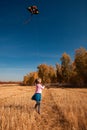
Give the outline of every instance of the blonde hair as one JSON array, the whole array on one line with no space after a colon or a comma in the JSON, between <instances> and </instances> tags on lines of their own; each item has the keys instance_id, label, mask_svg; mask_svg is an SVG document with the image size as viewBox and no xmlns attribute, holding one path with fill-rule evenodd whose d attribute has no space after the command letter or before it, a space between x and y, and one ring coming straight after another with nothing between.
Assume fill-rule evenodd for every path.
<instances>
[{"instance_id":1,"label":"blonde hair","mask_svg":"<svg viewBox=\"0 0 87 130\"><path fill-rule=\"evenodd\" d=\"M41 83L41 78L37 78L35 81L36 85L38 83Z\"/></svg>"}]
</instances>

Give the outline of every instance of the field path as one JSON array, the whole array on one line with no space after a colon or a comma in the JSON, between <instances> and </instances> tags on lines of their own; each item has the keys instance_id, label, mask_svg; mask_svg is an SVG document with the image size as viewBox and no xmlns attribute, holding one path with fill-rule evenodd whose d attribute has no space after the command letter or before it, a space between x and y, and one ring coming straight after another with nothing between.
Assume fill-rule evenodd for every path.
<instances>
[{"instance_id":1,"label":"field path","mask_svg":"<svg viewBox=\"0 0 87 130\"><path fill-rule=\"evenodd\" d=\"M68 127L69 123L65 118L62 111L61 110L57 105L55 101L53 96L52 95L52 90L50 89L45 89L43 93L43 98L41 108L41 115L40 115L36 113L35 113L34 117L35 115L35 127L36 129L41 130L51 130L49 129L54 130L61 130L66 129L68 130ZM34 127L34 126L32 126L32 130ZM37 128L36 127L37 125Z\"/></svg>"}]
</instances>

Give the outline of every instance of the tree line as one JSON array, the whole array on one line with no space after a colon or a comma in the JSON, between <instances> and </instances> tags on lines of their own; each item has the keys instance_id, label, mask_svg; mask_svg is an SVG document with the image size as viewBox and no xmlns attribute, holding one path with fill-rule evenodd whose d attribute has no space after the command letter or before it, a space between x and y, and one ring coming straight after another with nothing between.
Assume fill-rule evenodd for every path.
<instances>
[{"instance_id":1,"label":"tree line","mask_svg":"<svg viewBox=\"0 0 87 130\"><path fill-rule=\"evenodd\" d=\"M75 50L74 59L72 62L70 55L66 54L68 53L63 53L60 59L61 63L62 64L56 63L55 67L51 66L53 65L41 64L37 66L37 71L33 72L31 72L28 74L24 76L23 83L25 85L34 85L34 82L36 78L40 77L42 79L42 83L44 84L51 83L49 84L55 83L71 85L74 87L77 86L82 86L87 85L87 50L85 48L81 47L81 48Z\"/></svg>"}]
</instances>

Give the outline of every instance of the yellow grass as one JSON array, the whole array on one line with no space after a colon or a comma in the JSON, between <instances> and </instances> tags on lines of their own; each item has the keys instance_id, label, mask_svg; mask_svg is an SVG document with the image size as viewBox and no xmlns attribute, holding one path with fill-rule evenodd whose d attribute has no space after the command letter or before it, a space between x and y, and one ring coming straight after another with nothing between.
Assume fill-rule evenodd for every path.
<instances>
[{"instance_id":1,"label":"yellow grass","mask_svg":"<svg viewBox=\"0 0 87 130\"><path fill-rule=\"evenodd\" d=\"M68 89L54 88L46 89L46 88L43 90L41 106L41 114L39 115L34 108L34 106L35 102L31 100L31 96L33 95L34 91L35 88L26 86L27 87L20 86L16 86L12 85L12 86L7 85L4 86L0 86L0 130L87 130L87 89Z\"/></svg>"}]
</instances>

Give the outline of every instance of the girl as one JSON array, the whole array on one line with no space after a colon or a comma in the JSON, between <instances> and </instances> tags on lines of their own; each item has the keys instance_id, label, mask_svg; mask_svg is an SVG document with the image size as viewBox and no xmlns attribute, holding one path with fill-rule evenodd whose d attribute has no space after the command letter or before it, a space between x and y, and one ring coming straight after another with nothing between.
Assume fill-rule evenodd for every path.
<instances>
[{"instance_id":1,"label":"girl","mask_svg":"<svg viewBox=\"0 0 87 130\"><path fill-rule=\"evenodd\" d=\"M37 108L37 111L40 115L40 102L42 97L41 93L42 95L42 88L43 90L45 86L42 86L41 81L41 79L39 78L35 80L36 89L35 94L31 97L33 98L31 99L36 101L35 108L36 110Z\"/></svg>"}]
</instances>

